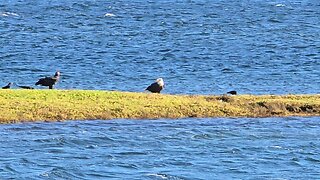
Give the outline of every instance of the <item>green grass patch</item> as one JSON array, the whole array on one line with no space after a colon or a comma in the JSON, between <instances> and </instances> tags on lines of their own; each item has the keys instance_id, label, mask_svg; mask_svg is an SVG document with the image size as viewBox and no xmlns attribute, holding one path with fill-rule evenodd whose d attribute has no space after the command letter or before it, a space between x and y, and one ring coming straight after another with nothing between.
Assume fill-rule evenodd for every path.
<instances>
[{"instance_id":1,"label":"green grass patch","mask_svg":"<svg viewBox=\"0 0 320 180\"><path fill-rule=\"evenodd\" d=\"M101 119L114 119L119 118L142 119L173 118L198 117L259 117L282 116L320 116L320 95L264 95L260 96L248 95L229 96L179 95L156 94L108 91L82 90L0 90L0 123L10 123L30 121L49 121L72 120Z\"/></svg>"}]
</instances>

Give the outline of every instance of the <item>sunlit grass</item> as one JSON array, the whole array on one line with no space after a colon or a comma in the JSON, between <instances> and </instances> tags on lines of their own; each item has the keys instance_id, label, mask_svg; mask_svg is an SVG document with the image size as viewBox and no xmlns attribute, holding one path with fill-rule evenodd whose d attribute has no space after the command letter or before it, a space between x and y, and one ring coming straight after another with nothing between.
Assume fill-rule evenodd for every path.
<instances>
[{"instance_id":1,"label":"sunlit grass","mask_svg":"<svg viewBox=\"0 0 320 180\"><path fill-rule=\"evenodd\" d=\"M320 116L320 95L287 95L281 96L269 95L257 96L249 95L227 96L175 95L153 94L110 91L78 90L0 90L0 123L10 123L28 121L47 121L70 120L76 119L80 120L87 119L112 119L119 118L142 119L171 118L198 117L259 117L282 116Z\"/></svg>"}]
</instances>

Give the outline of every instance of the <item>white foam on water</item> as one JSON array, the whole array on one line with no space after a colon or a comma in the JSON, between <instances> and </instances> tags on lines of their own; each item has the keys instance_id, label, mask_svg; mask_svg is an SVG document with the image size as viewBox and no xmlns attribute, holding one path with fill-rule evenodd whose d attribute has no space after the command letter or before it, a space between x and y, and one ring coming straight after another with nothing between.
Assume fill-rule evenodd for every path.
<instances>
[{"instance_id":1,"label":"white foam on water","mask_svg":"<svg viewBox=\"0 0 320 180\"><path fill-rule=\"evenodd\" d=\"M115 17L116 15L111 13L107 13L103 16L108 17Z\"/></svg>"},{"instance_id":2,"label":"white foam on water","mask_svg":"<svg viewBox=\"0 0 320 180\"><path fill-rule=\"evenodd\" d=\"M8 12L4 12L0 14L0 16L6 16L4 17L13 16L20 16L16 13Z\"/></svg>"},{"instance_id":3,"label":"white foam on water","mask_svg":"<svg viewBox=\"0 0 320 180\"><path fill-rule=\"evenodd\" d=\"M168 179L168 177L166 175L162 174L154 174L150 173L152 174L147 174L147 176L152 176L163 179Z\"/></svg>"}]
</instances>

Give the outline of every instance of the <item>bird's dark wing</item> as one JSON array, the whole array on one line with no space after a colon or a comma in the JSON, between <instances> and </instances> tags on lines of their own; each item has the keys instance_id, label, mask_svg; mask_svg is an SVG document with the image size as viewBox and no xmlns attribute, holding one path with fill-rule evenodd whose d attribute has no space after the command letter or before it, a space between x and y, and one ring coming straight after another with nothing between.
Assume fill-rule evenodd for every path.
<instances>
[{"instance_id":1,"label":"bird's dark wing","mask_svg":"<svg viewBox=\"0 0 320 180\"><path fill-rule=\"evenodd\" d=\"M50 86L54 85L56 83L57 79L55 78L50 77L47 77L39 79L37 83L35 85Z\"/></svg>"},{"instance_id":2,"label":"bird's dark wing","mask_svg":"<svg viewBox=\"0 0 320 180\"><path fill-rule=\"evenodd\" d=\"M36 85L42 85L45 80L44 79L46 78L42 78L38 80L35 84Z\"/></svg>"},{"instance_id":3,"label":"bird's dark wing","mask_svg":"<svg viewBox=\"0 0 320 180\"><path fill-rule=\"evenodd\" d=\"M162 89L161 85L160 87L159 84L155 82L156 83L153 83L145 89L147 90L154 93L160 93L160 92Z\"/></svg>"}]
</instances>

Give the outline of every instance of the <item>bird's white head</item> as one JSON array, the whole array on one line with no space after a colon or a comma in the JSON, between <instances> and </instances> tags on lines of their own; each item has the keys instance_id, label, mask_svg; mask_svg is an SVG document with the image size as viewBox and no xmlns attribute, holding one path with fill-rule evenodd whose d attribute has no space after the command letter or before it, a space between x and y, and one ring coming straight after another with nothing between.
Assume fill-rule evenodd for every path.
<instances>
[{"instance_id":1,"label":"bird's white head","mask_svg":"<svg viewBox=\"0 0 320 180\"><path fill-rule=\"evenodd\" d=\"M54 76L57 77L61 76L60 75L60 72L58 71L57 70Z\"/></svg>"},{"instance_id":2,"label":"bird's white head","mask_svg":"<svg viewBox=\"0 0 320 180\"><path fill-rule=\"evenodd\" d=\"M164 86L164 82L162 78L158 78L156 81L160 86Z\"/></svg>"}]
</instances>

